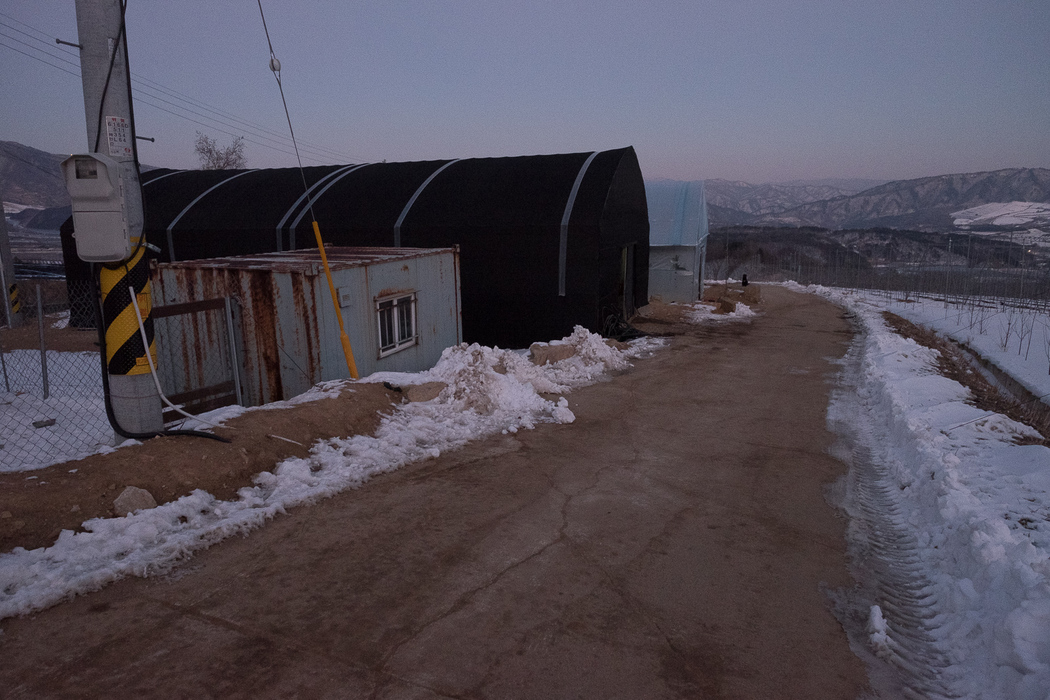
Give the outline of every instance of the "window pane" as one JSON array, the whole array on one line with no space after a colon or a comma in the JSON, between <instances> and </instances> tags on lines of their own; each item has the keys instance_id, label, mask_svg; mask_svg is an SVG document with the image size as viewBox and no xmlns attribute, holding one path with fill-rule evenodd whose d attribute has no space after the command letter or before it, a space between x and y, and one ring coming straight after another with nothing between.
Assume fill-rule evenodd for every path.
<instances>
[{"instance_id":1,"label":"window pane","mask_svg":"<svg viewBox=\"0 0 1050 700\"><path fill-rule=\"evenodd\" d=\"M401 342L409 340L414 337L414 330L412 326L412 300L409 296L398 301L398 316L399 326L398 341Z\"/></svg>"},{"instance_id":2,"label":"window pane","mask_svg":"<svg viewBox=\"0 0 1050 700\"><path fill-rule=\"evenodd\" d=\"M388 305L385 309L381 306L379 313L380 343L381 349L388 349L396 344L394 336L394 328L392 315L393 307Z\"/></svg>"}]
</instances>

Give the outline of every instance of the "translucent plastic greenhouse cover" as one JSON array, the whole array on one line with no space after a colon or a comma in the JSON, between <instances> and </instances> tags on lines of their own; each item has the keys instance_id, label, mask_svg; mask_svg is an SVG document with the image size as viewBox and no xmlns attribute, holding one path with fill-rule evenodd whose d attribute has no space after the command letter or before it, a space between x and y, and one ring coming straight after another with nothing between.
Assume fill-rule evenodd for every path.
<instances>
[{"instance_id":1,"label":"translucent plastic greenhouse cover","mask_svg":"<svg viewBox=\"0 0 1050 700\"><path fill-rule=\"evenodd\" d=\"M650 246L679 245L690 246L700 244L708 235L708 221L703 181L654 180L645 182L650 228Z\"/></svg>"}]
</instances>

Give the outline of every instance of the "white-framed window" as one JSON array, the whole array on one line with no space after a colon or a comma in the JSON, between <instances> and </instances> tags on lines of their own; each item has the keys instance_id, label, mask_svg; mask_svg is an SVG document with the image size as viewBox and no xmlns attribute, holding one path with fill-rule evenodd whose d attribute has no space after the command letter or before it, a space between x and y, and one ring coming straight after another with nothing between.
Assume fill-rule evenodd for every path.
<instances>
[{"instance_id":1,"label":"white-framed window","mask_svg":"<svg viewBox=\"0 0 1050 700\"><path fill-rule=\"evenodd\" d=\"M419 341L416 331L416 293L411 293L377 299L376 304L377 319L379 335L379 357L383 357L414 345Z\"/></svg>"}]
</instances>

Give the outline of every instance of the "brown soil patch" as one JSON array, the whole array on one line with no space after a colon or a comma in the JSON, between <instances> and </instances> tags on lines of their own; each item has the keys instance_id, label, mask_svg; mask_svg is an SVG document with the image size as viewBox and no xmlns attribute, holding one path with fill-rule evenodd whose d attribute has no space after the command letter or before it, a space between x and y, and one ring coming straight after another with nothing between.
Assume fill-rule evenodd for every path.
<instances>
[{"instance_id":1,"label":"brown soil patch","mask_svg":"<svg viewBox=\"0 0 1050 700\"><path fill-rule=\"evenodd\" d=\"M706 286L701 297L703 301L717 303L721 306L729 307L725 302L732 302L735 310L735 303L744 303L749 306L761 303L761 287L753 283L745 286L738 283L729 285L721 284ZM731 310L724 313L731 313Z\"/></svg>"},{"instance_id":2,"label":"brown soil patch","mask_svg":"<svg viewBox=\"0 0 1050 700\"><path fill-rule=\"evenodd\" d=\"M689 319L692 307L685 304L671 304L654 300L645 306L638 309L635 316L630 319L629 324L647 335L662 337L685 334L695 331L697 325ZM742 302L750 306L761 302L761 288L753 283L744 288L739 285L712 285L705 288L702 300L715 313L732 313L736 308L736 303Z\"/></svg>"},{"instance_id":3,"label":"brown soil patch","mask_svg":"<svg viewBox=\"0 0 1050 700\"><path fill-rule=\"evenodd\" d=\"M897 333L937 352L937 369L940 374L961 384L970 390L971 398L970 403L979 409L999 413L1033 428L1043 436L1042 440L1031 438L1018 438L1018 444L1041 444L1050 446L1050 414L1041 403L1023 402L1001 391L976 370L963 352L951 341L942 338L929 329L917 325L891 312L884 311L882 315L887 324Z\"/></svg>"},{"instance_id":4,"label":"brown soil patch","mask_svg":"<svg viewBox=\"0 0 1050 700\"><path fill-rule=\"evenodd\" d=\"M161 505L201 488L223 500L233 499L240 488L252 485L252 477L259 472L272 470L283 458L308 456L310 446L319 439L373 433L383 414L390 412L403 396L378 384L348 383L338 398L324 399L290 407L251 411L230 421L214 433L230 439L230 443L195 437L158 437L141 444L34 471L0 474L0 553L19 547L30 549L51 545L63 529L78 530L84 521L99 517L114 517L113 502L127 485L147 489Z\"/></svg>"},{"instance_id":5,"label":"brown soil patch","mask_svg":"<svg viewBox=\"0 0 1050 700\"><path fill-rule=\"evenodd\" d=\"M71 328L56 329L50 327L57 319L57 315L45 316L44 344L47 350L66 352L77 352L82 351L99 352L98 332L93 329L87 330ZM21 327L0 329L0 345L6 351L21 349L40 349L39 327L36 319L30 319Z\"/></svg>"},{"instance_id":6,"label":"brown soil patch","mask_svg":"<svg viewBox=\"0 0 1050 700\"><path fill-rule=\"evenodd\" d=\"M19 281L22 310L22 325L17 328L0 328L0 345L6 351L18 349L40 349L40 331L37 317L36 288L40 287L44 318L45 349L57 351L98 351L98 335L95 329L86 330L71 328L56 329L51 327L64 315L61 309L68 309L67 285L65 280L42 279ZM0 310L0 319L5 318Z\"/></svg>"},{"instance_id":7,"label":"brown soil patch","mask_svg":"<svg viewBox=\"0 0 1050 700\"><path fill-rule=\"evenodd\" d=\"M686 321L691 308L690 306L681 304L671 304L656 300L652 300L650 303L638 309L635 316L632 321L639 319L648 321L672 323L681 323Z\"/></svg>"}]
</instances>

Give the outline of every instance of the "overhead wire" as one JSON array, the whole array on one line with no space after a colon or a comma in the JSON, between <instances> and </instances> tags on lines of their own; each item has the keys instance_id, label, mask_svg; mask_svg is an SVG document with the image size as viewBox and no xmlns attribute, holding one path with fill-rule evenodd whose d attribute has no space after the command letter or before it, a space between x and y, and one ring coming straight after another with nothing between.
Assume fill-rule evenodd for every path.
<instances>
[{"instance_id":1,"label":"overhead wire","mask_svg":"<svg viewBox=\"0 0 1050 700\"><path fill-rule=\"evenodd\" d=\"M242 134L179 113L154 102L153 100L160 100L178 109L182 109L207 119L216 120L147 93L144 96L141 92L137 95L136 100L153 108L206 128L235 137L243 137ZM52 63L0 41L0 45L49 66L60 70L77 78L81 77L79 72L75 72ZM247 142L288 155L295 155L294 151L289 151L279 145L258 141L254 138L244 137ZM307 158L317 163L326 164L332 159L328 157L315 157L308 154ZM65 60L46 52L40 51L46 56L60 60ZM79 65L68 61L64 61L69 63L79 69ZM26 44L30 48L41 51L35 47ZM6 35L0 34L5 38L11 40Z\"/></svg>"},{"instance_id":2,"label":"overhead wire","mask_svg":"<svg viewBox=\"0 0 1050 700\"><path fill-rule=\"evenodd\" d=\"M344 322L318 223L314 210L314 198L308 185L300 158L299 169L305 194L312 220L312 226L319 254L326 276L339 328L341 343L350 377L357 380L359 376L350 342L344 326ZM292 141L294 146L296 142L290 114L284 92L280 73L281 65L274 52L261 2L257 0L270 55L269 67L273 74L278 86ZM298 146L295 154L299 158Z\"/></svg>"},{"instance_id":3,"label":"overhead wire","mask_svg":"<svg viewBox=\"0 0 1050 700\"><path fill-rule=\"evenodd\" d=\"M246 128L260 132L259 138L268 138L262 134L272 136L281 141L288 141L288 137L278 131L243 118L168 87L143 75L132 72L132 81L138 84L139 90L148 90L175 99L234 122ZM361 162L362 159L299 139L298 143L302 146L304 151L311 151L316 155L324 157L333 156L350 163ZM63 54L79 58L78 52L50 42L1 21L0 26L16 32ZM79 69L79 62L66 59L16 38L8 37L48 56L62 61ZM205 115L164 99L154 94L149 95L154 98L179 109L183 109L206 119L213 119L232 128L238 128L219 119ZM14 21L45 37L46 33L22 22L10 18ZM0 12L0 16L10 17ZM5 35L0 30L0 37Z\"/></svg>"},{"instance_id":4,"label":"overhead wire","mask_svg":"<svg viewBox=\"0 0 1050 700\"><path fill-rule=\"evenodd\" d=\"M288 140L281 132L243 118L214 106L191 97L137 74L132 73L134 82L139 83L139 87L157 90L174 98L182 100L192 105L231 120L245 126L276 137L283 140ZM361 158L328 148L313 143L300 140L301 145L320 154L326 154L336 157L349 164L363 161Z\"/></svg>"},{"instance_id":5,"label":"overhead wire","mask_svg":"<svg viewBox=\"0 0 1050 700\"><path fill-rule=\"evenodd\" d=\"M5 42L0 41L0 45L22 55L23 55L69 74L79 79L81 77L79 72L75 72L48 62L36 56L4 43Z\"/></svg>"},{"instance_id":6,"label":"overhead wire","mask_svg":"<svg viewBox=\"0 0 1050 700\"><path fill-rule=\"evenodd\" d=\"M291 144L303 153L301 157L315 163L326 164L334 162L360 163L361 159L321 145L297 140L294 144L282 133L187 95L137 73L132 73L132 78L139 92L137 99L152 108L206 128L235 137L243 137L248 143L289 155L298 155L286 149ZM42 45L45 49L0 31L0 37L20 44L45 56L49 61L0 41L0 45L15 52L79 78L79 53L74 49L50 43L54 40L49 34L0 11L0 16L28 29L31 33L0 20L0 27L16 33ZM73 67L75 72L50 61L58 61ZM66 57L77 57L77 62Z\"/></svg>"}]
</instances>

